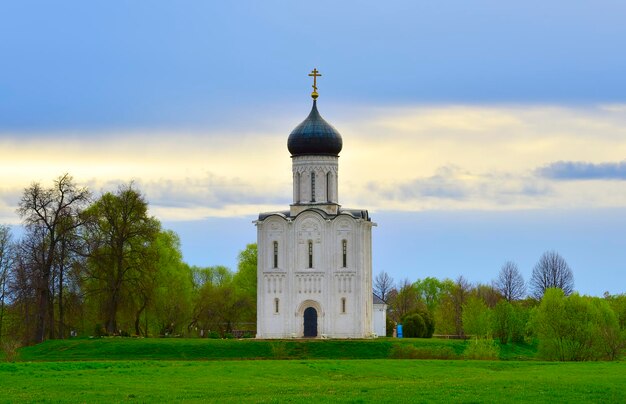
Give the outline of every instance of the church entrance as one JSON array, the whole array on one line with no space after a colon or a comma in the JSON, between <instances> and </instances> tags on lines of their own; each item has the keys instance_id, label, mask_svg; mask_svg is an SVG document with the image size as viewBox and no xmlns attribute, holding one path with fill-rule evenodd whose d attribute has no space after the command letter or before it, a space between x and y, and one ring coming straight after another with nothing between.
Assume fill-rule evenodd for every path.
<instances>
[{"instance_id":1,"label":"church entrance","mask_svg":"<svg viewBox=\"0 0 626 404\"><path fill-rule=\"evenodd\" d=\"M317 337L317 313L316 309L312 307L308 307L304 312L304 337Z\"/></svg>"}]
</instances>

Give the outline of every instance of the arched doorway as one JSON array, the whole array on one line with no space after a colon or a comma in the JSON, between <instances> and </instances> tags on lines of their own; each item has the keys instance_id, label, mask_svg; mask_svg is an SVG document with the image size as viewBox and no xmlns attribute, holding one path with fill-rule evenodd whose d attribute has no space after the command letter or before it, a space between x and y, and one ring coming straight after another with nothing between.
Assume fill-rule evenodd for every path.
<instances>
[{"instance_id":1,"label":"arched doorway","mask_svg":"<svg viewBox=\"0 0 626 404\"><path fill-rule=\"evenodd\" d=\"M317 317L318 317L316 309L312 307L309 307L305 309L303 317L304 319L304 337L317 337Z\"/></svg>"}]
</instances>

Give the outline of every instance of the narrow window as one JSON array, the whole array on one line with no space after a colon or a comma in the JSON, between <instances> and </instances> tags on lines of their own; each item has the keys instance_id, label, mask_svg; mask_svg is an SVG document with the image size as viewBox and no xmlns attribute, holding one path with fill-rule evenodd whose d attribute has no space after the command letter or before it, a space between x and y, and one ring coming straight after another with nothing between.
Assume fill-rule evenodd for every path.
<instances>
[{"instance_id":1,"label":"narrow window","mask_svg":"<svg viewBox=\"0 0 626 404\"><path fill-rule=\"evenodd\" d=\"M278 243L279 242L275 241L273 243L273 268L278 268Z\"/></svg>"},{"instance_id":2,"label":"narrow window","mask_svg":"<svg viewBox=\"0 0 626 404\"><path fill-rule=\"evenodd\" d=\"M345 314L346 312L346 298L342 298L341 301L341 313Z\"/></svg>"},{"instance_id":3,"label":"narrow window","mask_svg":"<svg viewBox=\"0 0 626 404\"><path fill-rule=\"evenodd\" d=\"M342 267L345 268L347 267L347 240L342 240Z\"/></svg>"},{"instance_id":4,"label":"narrow window","mask_svg":"<svg viewBox=\"0 0 626 404\"><path fill-rule=\"evenodd\" d=\"M311 201L314 202L315 202L315 172L312 172L311 175Z\"/></svg>"},{"instance_id":5,"label":"narrow window","mask_svg":"<svg viewBox=\"0 0 626 404\"><path fill-rule=\"evenodd\" d=\"M301 199L300 194L300 185L301 177L300 173L296 173L296 182L295 186L296 190L296 203L300 203Z\"/></svg>"},{"instance_id":6,"label":"narrow window","mask_svg":"<svg viewBox=\"0 0 626 404\"><path fill-rule=\"evenodd\" d=\"M278 314L279 312L279 299L277 298L274 299L275 305L275 314Z\"/></svg>"},{"instance_id":7,"label":"narrow window","mask_svg":"<svg viewBox=\"0 0 626 404\"><path fill-rule=\"evenodd\" d=\"M326 176L326 194L327 198L326 198L328 202L331 202L331 198L330 191L331 190L330 183L331 175L329 171Z\"/></svg>"},{"instance_id":8,"label":"narrow window","mask_svg":"<svg viewBox=\"0 0 626 404\"><path fill-rule=\"evenodd\" d=\"M313 268L313 245L312 241L309 241L308 244L308 268Z\"/></svg>"}]
</instances>

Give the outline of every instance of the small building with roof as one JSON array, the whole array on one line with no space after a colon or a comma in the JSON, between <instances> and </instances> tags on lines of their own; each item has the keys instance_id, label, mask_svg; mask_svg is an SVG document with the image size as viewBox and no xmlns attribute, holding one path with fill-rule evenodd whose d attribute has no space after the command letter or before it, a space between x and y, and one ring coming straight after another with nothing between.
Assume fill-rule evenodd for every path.
<instances>
[{"instance_id":1,"label":"small building with roof","mask_svg":"<svg viewBox=\"0 0 626 404\"><path fill-rule=\"evenodd\" d=\"M327 337L332 338L365 338L384 334L374 323L374 310L372 290L372 247L371 230L374 225L367 210L343 208L338 202L338 159L344 143L339 132L321 117L317 107L317 93L316 78L321 75L315 70L309 75L314 77L312 109L306 119L291 132L287 142L292 161L293 201L288 210L262 213L255 222L257 229L258 261L257 280L257 338Z\"/></svg>"}]
</instances>

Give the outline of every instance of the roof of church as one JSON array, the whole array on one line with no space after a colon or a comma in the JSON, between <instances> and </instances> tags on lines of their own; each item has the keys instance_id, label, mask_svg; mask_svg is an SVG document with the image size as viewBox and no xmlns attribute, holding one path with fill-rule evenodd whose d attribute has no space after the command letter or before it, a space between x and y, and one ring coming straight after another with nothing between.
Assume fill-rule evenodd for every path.
<instances>
[{"instance_id":1,"label":"roof of church","mask_svg":"<svg viewBox=\"0 0 626 404\"><path fill-rule=\"evenodd\" d=\"M287 145L292 157L306 155L328 155L337 156L342 149L342 138L338 131L331 125L322 118L317 109L316 100L314 100L311 111L307 118L294 129L289 136Z\"/></svg>"},{"instance_id":2,"label":"roof of church","mask_svg":"<svg viewBox=\"0 0 626 404\"><path fill-rule=\"evenodd\" d=\"M387 304L384 301L375 294L373 292L373 304Z\"/></svg>"},{"instance_id":3,"label":"roof of church","mask_svg":"<svg viewBox=\"0 0 626 404\"><path fill-rule=\"evenodd\" d=\"M332 219L337 217L342 214L351 216L356 219L363 219L368 221L372 221L367 210L356 209L338 208L338 215L332 215L327 213L320 209L312 208L308 208L297 215L307 212L313 211L319 214L325 219ZM293 218L297 216L292 217L290 210L281 211L265 212L259 214L258 220L262 221L270 216L275 215L286 218Z\"/></svg>"}]
</instances>

